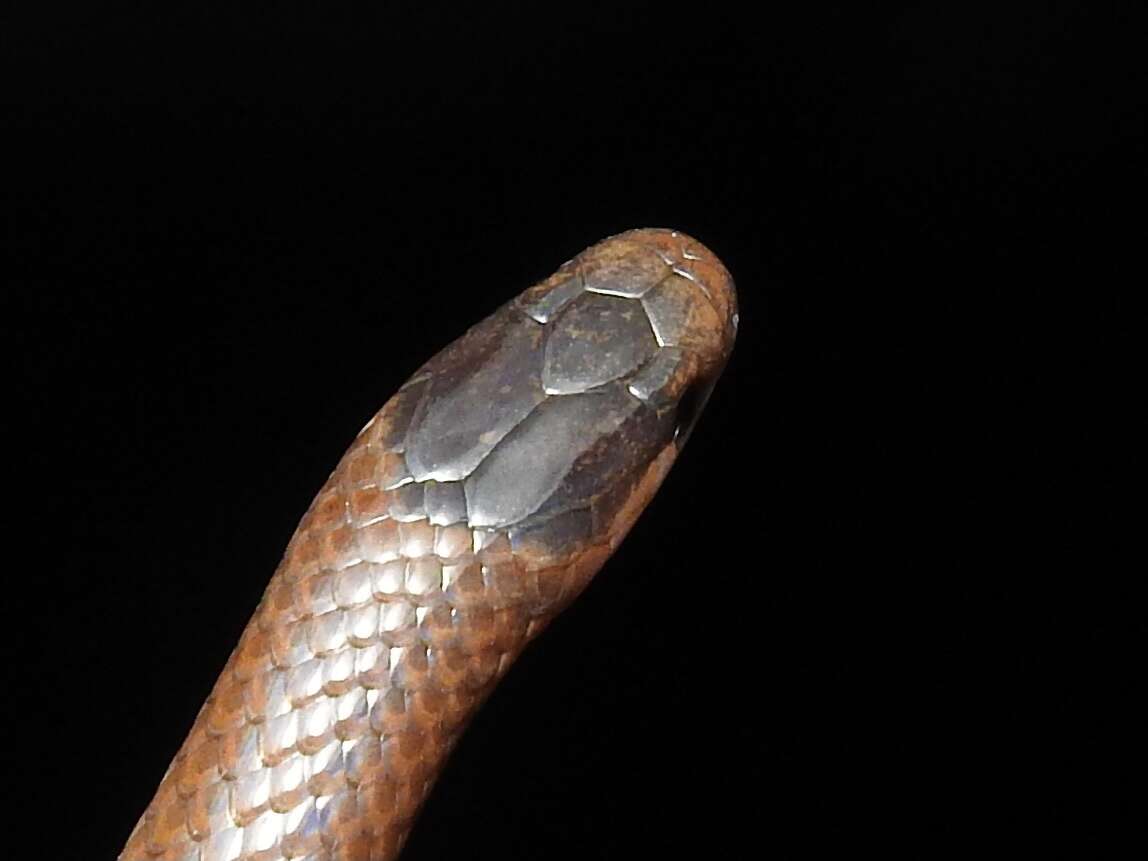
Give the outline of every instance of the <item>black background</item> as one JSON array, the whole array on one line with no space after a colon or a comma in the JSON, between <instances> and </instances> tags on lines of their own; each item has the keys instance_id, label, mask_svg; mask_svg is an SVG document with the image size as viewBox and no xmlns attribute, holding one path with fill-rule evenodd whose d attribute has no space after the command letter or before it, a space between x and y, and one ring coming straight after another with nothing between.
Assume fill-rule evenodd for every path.
<instances>
[{"instance_id":1,"label":"black background","mask_svg":"<svg viewBox=\"0 0 1148 861\"><path fill-rule=\"evenodd\" d=\"M9 183L5 202L9 345L17 349L12 546L30 553L8 576L18 635L10 645L9 807L49 843L48 858L113 858L147 801L231 649L303 510L359 427L419 364L475 321L596 239L633 226L674 226L698 237L723 259L739 283L742 332L732 362L665 490L587 593L521 660L466 734L417 825L404 858L817 857L850 849L929 858L957 847L992 850L1081 840L1094 851L1128 821L1132 799L1105 772L1135 684L1111 666L1131 630L1113 620L1134 570L1083 525L1094 516L1121 532L1117 485L1142 459L1115 443L1116 433L1144 427L1133 411L1143 391L1116 383L1145 320L1124 297L1144 289L1134 264L1143 246L1144 11L1135 4L912 4L805 4L785 12L571 4L526 13L450 8L175 9L163 3L9 15L4 32Z\"/></svg>"}]
</instances>

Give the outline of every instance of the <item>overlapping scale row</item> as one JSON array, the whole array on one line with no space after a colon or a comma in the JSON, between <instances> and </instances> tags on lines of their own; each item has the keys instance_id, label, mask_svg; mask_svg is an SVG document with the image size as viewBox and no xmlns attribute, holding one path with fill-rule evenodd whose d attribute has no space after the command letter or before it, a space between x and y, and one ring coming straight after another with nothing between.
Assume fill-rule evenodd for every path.
<instances>
[{"instance_id":1,"label":"overlapping scale row","mask_svg":"<svg viewBox=\"0 0 1148 861\"><path fill-rule=\"evenodd\" d=\"M677 399L691 385L710 382L731 348L736 314L729 275L698 243L670 231L633 231L594 247L493 315L426 364L364 428L305 514L247 629L123 853L120 861L384 861L395 857L436 774L467 719L522 648L594 574L672 461Z\"/></svg>"}]
</instances>

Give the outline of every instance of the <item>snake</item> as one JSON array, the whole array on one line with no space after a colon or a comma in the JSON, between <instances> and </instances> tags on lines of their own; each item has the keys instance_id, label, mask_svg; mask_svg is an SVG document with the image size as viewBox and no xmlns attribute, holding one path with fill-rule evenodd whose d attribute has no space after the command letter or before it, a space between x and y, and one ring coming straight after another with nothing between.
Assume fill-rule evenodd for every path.
<instances>
[{"instance_id":1,"label":"snake","mask_svg":"<svg viewBox=\"0 0 1148 861\"><path fill-rule=\"evenodd\" d=\"M241 637L119 857L120 861L387 861L397 858L423 801L470 718L523 650L582 590L612 554L658 489L691 431L733 349L739 321L732 275L710 249L676 229L640 228L612 236L591 246L506 303L426 362L362 428L303 516Z\"/></svg>"}]
</instances>

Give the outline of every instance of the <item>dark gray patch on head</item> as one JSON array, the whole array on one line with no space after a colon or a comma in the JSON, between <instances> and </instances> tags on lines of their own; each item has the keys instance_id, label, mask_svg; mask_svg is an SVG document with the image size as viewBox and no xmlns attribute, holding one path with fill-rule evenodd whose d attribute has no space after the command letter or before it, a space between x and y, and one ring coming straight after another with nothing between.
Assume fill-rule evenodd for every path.
<instances>
[{"instance_id":1,"label":"dark gray patch on head","mask_svg":"<svg viewBox=\"0 0 1148 861\"><path fill-rule=\"evenodd\" d=\"M467 352L459 354L456 361L438 371L430 383L430 389L411 422L406 444L406 460L412 476L419 481L434 479L440 481L460 480L470 474L505 434L517 425L545 397L541 383L543 327L506 307L467 335Z\"/></svg>"},{"instance_id":2,"label":"dark gray patch on head","mask_svg":"<svg viewBox=\"0 0 1148 861\"><path fill-rule=\"evenodd\" d=\"M469 519L472 526L499 527L526 521L533 523L564 511L585 507L622 474L629 474L654 457L673 437L672 418L655 411L628 393L624 383L616 382L584 394L552 397L541 405L494 449L465 484Z\"/></svg>"},{"instance_id":3,"label":"dark gray patch on head","mask_svg":"<svg viewBox=\"0 0 1148 861\"><path fill-rule=\"evenodd\" d=\"M647 317L639 302L614 296L587 294L576 299L557 322L548 340L543 375L544 389L551 394L567 394L582 392L633 372L652 355L657 345Z\"/></svg>"}]
</instances>

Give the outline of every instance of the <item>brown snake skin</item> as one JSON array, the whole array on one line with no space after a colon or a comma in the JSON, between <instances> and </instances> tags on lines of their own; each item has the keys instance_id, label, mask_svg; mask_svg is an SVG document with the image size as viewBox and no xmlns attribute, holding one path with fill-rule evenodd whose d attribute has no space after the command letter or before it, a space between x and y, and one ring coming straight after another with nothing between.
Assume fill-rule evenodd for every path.
<instances>
[{"instance_id":1,"label":"brown snake skin","mask_svg":"<svg viewBox=\"0 0 1148 861\"><path fill-rule=\"evenodd\" d=\"M418 810L467 720L528 642L576 596L617 546L664 478L733 347L737 318L732 278L717 259L697 241L675 231L647 229L620 234L593 246L486 319L420 369L360 432L303 517L259 605L187 737L121 854L120 861L388 861L397 857Z\"/></svg>"}]
</instances>

